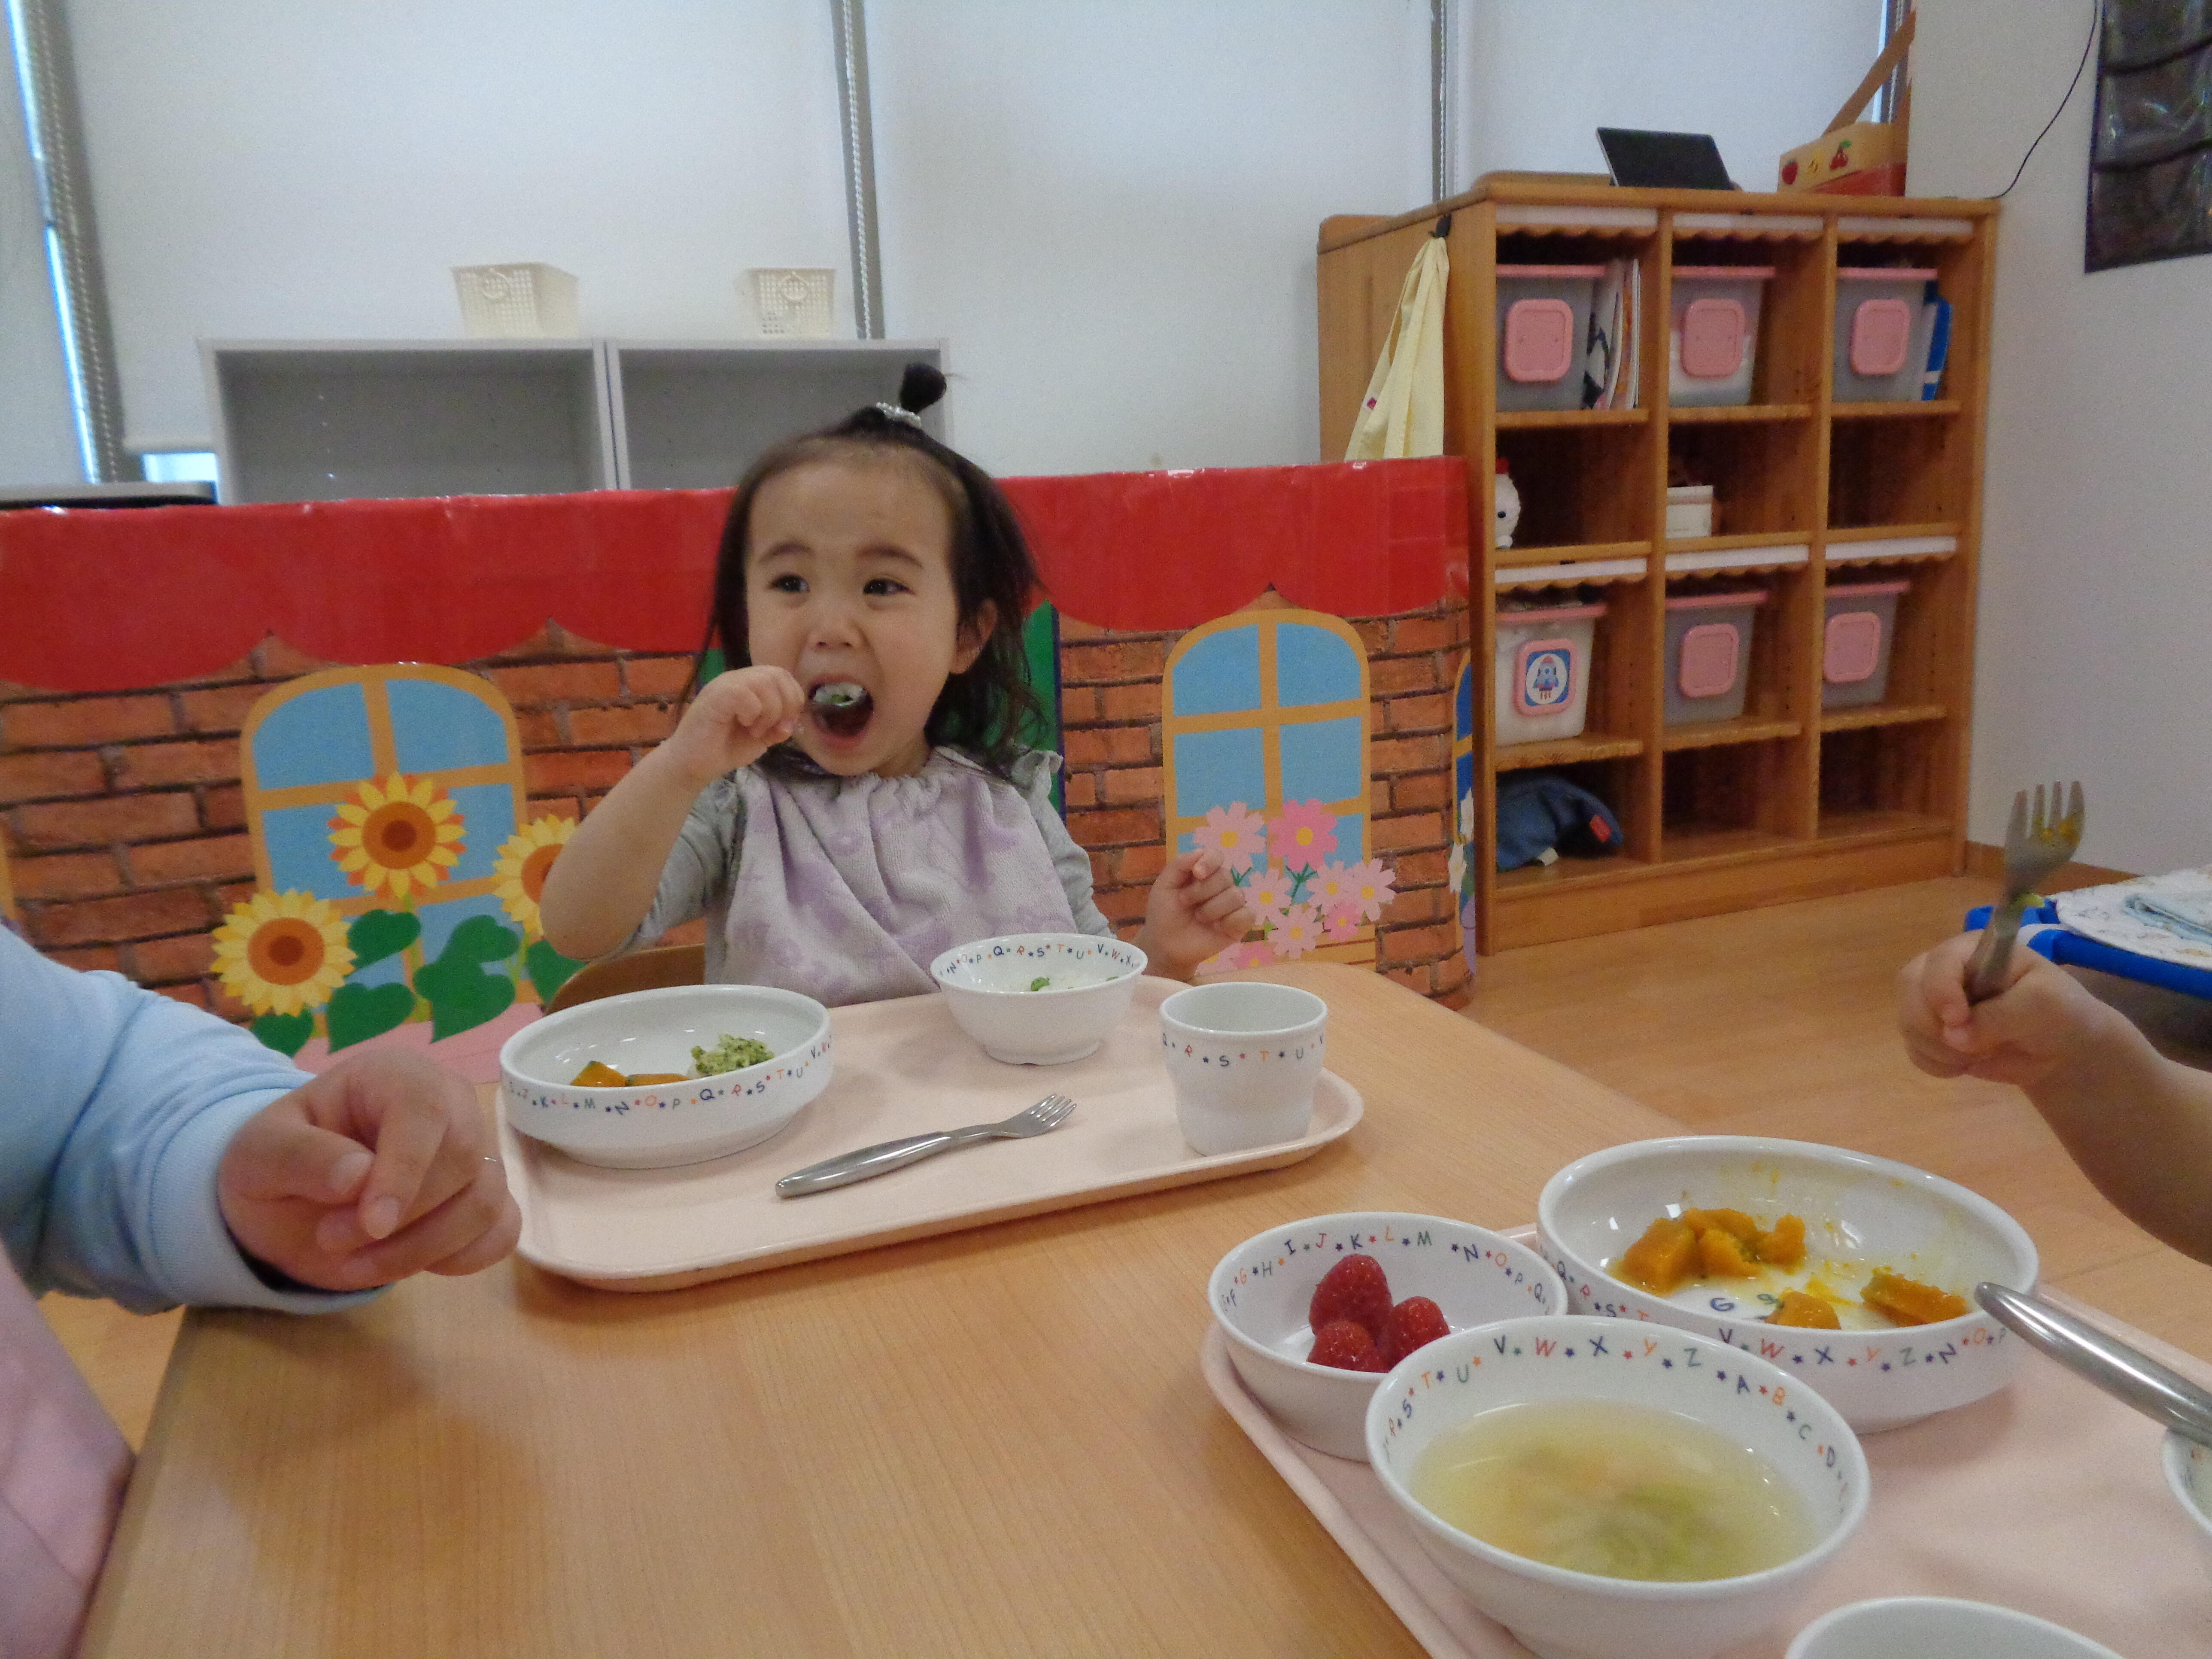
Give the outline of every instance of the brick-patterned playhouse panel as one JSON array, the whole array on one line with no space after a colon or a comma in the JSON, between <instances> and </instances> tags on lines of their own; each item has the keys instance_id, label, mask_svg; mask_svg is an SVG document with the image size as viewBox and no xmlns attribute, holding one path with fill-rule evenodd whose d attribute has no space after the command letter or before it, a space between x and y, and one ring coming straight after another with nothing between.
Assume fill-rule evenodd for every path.
<instances>
[{"instance_id":1,"label":"brick-patterned playhouse panel","mask_svg":"<svg viewBox=\"0 0 2212 1659\"><path fill-rule=\"evenodd\" d=\"M1394 616L1349 618L1368 655L1370 850L1395 870L1397 890L1376 927L1376 969L1426 995L1457 1000L1468 980L1448 877L1451 831L1452 684L1468 640L1465 605L1449 602ZM1133 935L1142 919L1146 892L1167 856L1162 675L1182 631L1143 632L1109 629L1065 617L1060 619L1061 712L1067 820L1072 835L1091 854L1099 907L1125 936Z\"/></svg>"},{"instance_id":2,"label":"brick-patterned playhouse panel","mask_svg":"<svg viewBox=\"0 0 2212 1659\"><path fill-rule=\"evenodd\" d=\"M240 731L250 708L273 684L327 666L272 637L222 672L173 684L96 694L60 694L0 681L0 835L25 933L46 953L78 968L113 969L173 996L241 1018L248 1011L223 993L213 973L211 933L231 906L253 891L252 862L242 801ZM668 732L693 665L688 656L611 650L580 640L554 624L513 650L460 666L491 679L513 704L520 729L532 814L580 815Z\"/></svg>"},{"instance_id":3,"label":"brick-patterned playhouse panel","mask_svg":"<svg viewBox=\"0 0 2212 1659\"><path fill-rule=\"evenodd\" d=\"M18 913L33 944L77 966L116 969L183 1000L240 1015L217 991L210 933L253 886L238 737L249 709L270 687L332 664L441 663L485 675L503 691L519 721L531 815L584 811L669 729L709 582L728 491L607 491L582 495L0 514L0 852L9 862ZM1060 610L1115 627L1064 627L1070 811L1076 835L1092 849L1104 908L1127 927L1163 858L1160 672L1176 641L1267 588L1325 618L1352 617L1368 659L1367 793L1331 791L1340 814L1367 807L1369 853L1394 865L1397 886L1373 940L1382 970L1434 995L1462 979L1446 897L1449 675L1465 623L1449 592L1465 577L1466 502L1460 463L1425 461L1006 480ZM586 618L592 633L630 648L592 645L543 618Z\"/></svg>"}]
</instances>

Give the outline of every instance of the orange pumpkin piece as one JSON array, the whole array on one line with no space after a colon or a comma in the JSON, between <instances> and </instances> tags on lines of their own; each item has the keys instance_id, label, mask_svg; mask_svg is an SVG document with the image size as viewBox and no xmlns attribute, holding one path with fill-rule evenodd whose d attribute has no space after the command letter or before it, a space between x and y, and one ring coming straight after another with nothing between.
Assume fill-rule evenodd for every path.
<instances>
[{"instance_id":1,"label":"orange pumpkin piece","mask_svg":"<svg viewBox=\"0 0 2212 1659\"><path fill-rule=\"evenodd\" d=\"M1795 1215L1784 1215L1772 1230L1759 1231L1755 1241L1757 1258L1762 1262L1785 1268L1795 1268L1802 1263L1805 1254L1805 1224L1802 1218Z\"/></svg>"},{"instance_id":2,"label":"orange pumpkin piece","mask_svg":"<svg viewBox=\"0 0 2212 1659\"><path fill-rule=\"evenodd\" d=\"M1962 1316L1971 1311L1966 1302L1957 1295L1897 1275L1887 1269L1879 1269L1872 1275L1860 1297L1863 1304L1886 1316L1897 1324L1905 1326L1923 1325Z\"/></svg>"},{"instance_id":3,"label":"orange pumpkin piece","mask_svg":"<svg viewBox=\"0 0 2212 1659\"><path fill-rule=\"evenodd\" d=\"M1814 1328L1840 1329L1840 1322L1836 1310L1823 1299L1800 1291L1786 1291L1781 1296L1778 1308L1765 1322L1773 1325Z\"/></svg>"},{"instance_id":4,"label":"orange pumpkin piece","mask_svg":"<svg viewBox=\"0 0 2212 1659\"><path fill-rule=\"evenodd\" d=\"M1742 1242L1732 1232L1716 1226L1698 1235L1698 1253L1705 1276L1719 1279L1742 1279L1756 1277L1759 1270L1755 1262L1748 1257Z\"/></svg>"},{"instance_id":5,"label":"orange pumpkin piece","mask_svg":"<svg viewBox=\"0 0 2212 1659\"><path fill-rule=\"evenodd\" d=\"M1750 1216L1740 1211L1724 1208L1701 1209L1691 1208L1684 1212L1682 1220L1701 1237L1717 1228L1747 1245L1753 1243L1760 1231L1757 1222Z\"/></svg>"},{"instance_id":6,"label":"orange pumpkin piece","mask_svg":"<svg viewBox=\"0 0 2212 1659\"><path fill-rule=\"evenodd\" d=\"M582 1068L573 1080L573 1086L603 1087L626 1087L629 1082L624 1074L603 1062L593 1060Z\"/></svg>"},{"instance_id":7,"label":"orange pumpkin piece","mask_svg":"<svg viewBox=\"0 0 2212 1659\"><path fill-rule=\"evenodd\" d=\"M1625 1252L1615 1270L1616 1278L1661 1297L1670 1293L1697 1269L1698 1250L1696 1235L1683 1220L1664 1217L1654 1221L1643 1236Z\"/></svg>"},{"instance_id":8,"label":"orange pumpkin piece","mask_svg":"<svg viewBox=\"0 0 2212 1659\"><path fill-rule=\"evenodd\" d=\"M661 1085L691 1081L683 1073L644 1073L629 1075L626 1080L629 1086L636 1087Z\"/></svg>"}]
</instances>

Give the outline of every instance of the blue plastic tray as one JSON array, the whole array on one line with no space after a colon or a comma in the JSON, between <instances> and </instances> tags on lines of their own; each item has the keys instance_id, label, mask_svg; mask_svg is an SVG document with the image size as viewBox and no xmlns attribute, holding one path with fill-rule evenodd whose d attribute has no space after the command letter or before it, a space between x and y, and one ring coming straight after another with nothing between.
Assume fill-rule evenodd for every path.
<instances>
[{"instance_id":1,"label":"blue plastic tray","mask_svg":"<svg viewBox=\"0 0 2212 1659\"><path fill-rule=\"evenodd\" d=\"M2185 967L2107 945L2071 931L2060 923L2055 904L2048 903L2028 912L2020 938L2030 948L2056 963L2089 969L2212 1000L2212 969ZM1984 905L1968 911L1965 925L1969 931L1984 927L1994 907Z\"/></svg>"}]
</instances>

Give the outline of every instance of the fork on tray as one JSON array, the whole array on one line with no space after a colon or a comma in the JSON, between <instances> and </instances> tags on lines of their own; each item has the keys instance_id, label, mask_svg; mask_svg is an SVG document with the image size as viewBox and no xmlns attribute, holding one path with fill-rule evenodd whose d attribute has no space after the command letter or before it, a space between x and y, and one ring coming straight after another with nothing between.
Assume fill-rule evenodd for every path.
<instances>
[{"instance_id":1,"label":"fork on tray","mask_svg":"<svg viewBox=\"0 0 2212 1659\"><path fill-rule=\"evenodd\" d=\"M2027 790L2019 791L2013 805L2003 850L2004 893L2002 902L1993 911L1968 965L1966 987L1969 1002L1979 1003L1995 996L2002 988L2010 954L2026 912L2038 899L2037 886L2069 861L2080 846L2084 820L2083 792L2078 781L2068 787L2064 815L2058 815L2062 785L2051 785L2047 814L2045 787L2035 787L2032 811Z\"/></svg>"},{"instance_id":2,"label":"fork on tray","mask_svg":"<svg viewBox=\"0 0 2212 1659\"><path fill-rule=\"evenodd\" d=\"M1024 1139L1048 1133L1060 1125L1075 1109L1075 1101L1056 1091L1021 1112L1000 1121L904 1138L847 1152L786 1176L775 1183L779 1197L794 1197L866 1180L955 1148L993 1139Z\"/></svg>"}]
</instances>

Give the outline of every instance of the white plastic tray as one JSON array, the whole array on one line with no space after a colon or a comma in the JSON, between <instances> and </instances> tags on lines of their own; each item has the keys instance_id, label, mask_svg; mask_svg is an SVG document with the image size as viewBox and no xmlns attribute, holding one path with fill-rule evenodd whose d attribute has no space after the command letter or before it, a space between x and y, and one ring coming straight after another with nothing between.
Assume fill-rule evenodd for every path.
<instances>
[{"instance_id":1,"label":"white plastic tray","mask_svg":"<svg viewBox=\"0 0 2212 1659\"><path fill-rule=\"evenodd\" d=\"M2158 1426L2039 1355L2027 1355L2014 1383L1984 1401L1863 1441L1875 1477L1871 1510L1860 1534L1815 1581L1800 1608L1764 1637L1729 1650L1721 1659L1779 1659L1796 1630L1833 1607L1884 1595L1945 1595L2010 1606L2075 1630L2132 1659L2204 1659L2212 1654L2212 1582L2189 1523L2162 1480ZM1367 1464L1311 1450L1286 1437L1238 1380L1217 1325L1201 1346L1200 1367L1211 1391L1433 1659L1529 1659L1528 1651L1441 1575ZM2212 1368L2045 1288L2042 1295L2199 1381L2212 1383ZM1534 1228L1507 1233L1534 1248Z\"/></svg>"},{"instance_id":2,"label":"white plastic tray","mask_svg":"<svg viewBox=\"0 0 2212 1659\"><path fill-rule=\"evenodd\" d=\"M1359 1093L1332 1073L1322 1073L1308 1133L1298 1139L1245 1152L1201 1158L1182 1139L1159 1049L1158 1006L1179 985L1150 976L1139 981L1129 1012L1095 1054L1066 1066L1014 1066L991 1060L954 1023L941 998L933 994L832 1010L836 1071L830 1086L776 1137L722 1159L672 1169L621 1171L587 1165L517 1133L501 1117L501 1143L524 1222L520 1254L544 1270L605 1289L664 1290L1087 1203L1295 1164L1349 1132L1364 1111ZM1060 1129L1035 1139L1000 1141L961 1150L867 1182L798 1199L778 1199L772 1184L782 1176L841 1152L910 1134L1000 1119L1056 1091L1073 1097L1079 1109Z\"/></svg>"}]
</instances>

